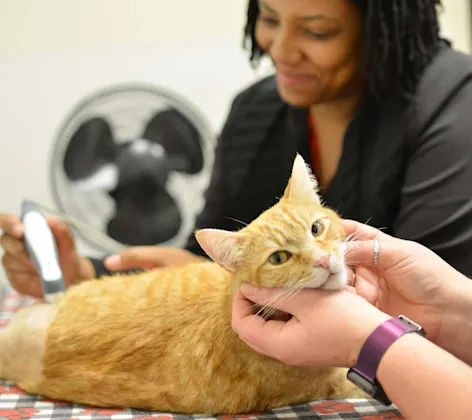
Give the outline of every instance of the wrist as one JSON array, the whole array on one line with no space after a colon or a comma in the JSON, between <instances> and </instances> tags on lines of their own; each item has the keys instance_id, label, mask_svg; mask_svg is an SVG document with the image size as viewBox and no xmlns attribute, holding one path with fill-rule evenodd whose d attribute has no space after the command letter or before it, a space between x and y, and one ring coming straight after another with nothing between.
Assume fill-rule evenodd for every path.
<instances>
[{"instance_id":1,"label":"wrist","mask_svg":"<svg viewBox=\"0 0 472 420\"><path fill-rule=\"evenodd\" d=\"M94 267L92 263L89 258L83 257L79 257L79 271L78 276L77 283L87 280L92 279L96 277L96 272Z\"/></svg>"},{"instance_id":2,"label":"wrist","mask_svg":"<svg viewBox=\"0 0 472 420\"><path fill-rule=\"evenodd\" d=\"M390 369L392 365L392 359L394 359L396 354L400 353L403 356L407 354L413 354L418 351L418 347L424 345L421 343L428 343L430 340L426 340L418 334L409 334L405 334L400 337L393 342L385 352L379 363L377 370L377 378L382 385L385 377L385 371ZM435 345L430 343L429 343L431 345Z\"/></svg>"},{"instance_id":3,"label":"wrist","mask_svg":"<svg viewBox=\"0 0 472 420\"><path fill-rule=\"evenodd\" d=\"M472 312L472 285L471 280L461 275L461 277L449 279L451 282L440 325L436 340L434 340L435 344L451 353L464 361L463 352L472 347L472 319L470 315ZM466 362L471 362L471 359Z\"/></svg>"},{"instance_id":4,"label":"wrist","mask_svg":"<svg viewBox=\"0 0 472 420\"><path fill-rule=\"evenodd\" d=\"M372 332L367 339L360 352L356 365L348 371L347 378L375 399L385 405L390 405L391 401L379 380L379 369L382 361L392 347L407 334L413 333L424 337L426 333L422 327L403 315L396 318L391 318L385 321Z\"/></svg>"},{"instance_id":5,"label":"wrist","mask_svg":"<svg viewBox=\"0 0 472 420\"><path fill-rule=\"evenodd\" d=\"M372 306L371 309L365 318L361 321L356 329L351 347L350 353L348 359L348 367L350 368L354 367L357 363L360 352L365 343L374 330L387 320L393 318Z\"/></svg>"}]
</instances>

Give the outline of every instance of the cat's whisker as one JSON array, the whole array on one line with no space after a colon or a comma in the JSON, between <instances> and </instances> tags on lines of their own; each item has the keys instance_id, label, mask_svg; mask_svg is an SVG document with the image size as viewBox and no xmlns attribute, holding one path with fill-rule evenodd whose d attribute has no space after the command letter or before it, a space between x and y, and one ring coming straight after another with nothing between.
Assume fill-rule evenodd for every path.
<instances>
[{"instance_id":1,"label":"cat's whisker","mask_svg":"<svg viewBox=\"0 0 472 420\"><path fill-rule=\"evenodd\" d=\"M366 222L364 222L365 225L369 225L369 224L372 219L372 217L371 217L369 218L368 218ZM389 228L387 227L377 227L376 229L381 230L385 230Z\"/></svg>"},{"instance_id":2,"label":"cat's whisker","mask_svg":"<svg viewBox=\"0 0 472 420\"><path fill-rule=\"evenodd\" d=\"M283 300L287 300L293 297L297 293L304 288L300 285L296 285L295 287L284 289L283 293L281 293L278 295L268 304L264 307L268 310L264 314L265 319L269 319L278 309L273 307L276 303L280 303ZM268 317L266 318L265 317L266 315Z\"/></svg>"},{"instance_id":3,"label":"cat's whisker","mask_svg":"<svg viewBox=\"0 0 472 420\"><path fill-rule=\"evenodd\" d=\"M348 242L353 242L360 238L362 239L363 238L361 234L358 232L353 232L345 238L343 242L347 243Z\"/></svg>"},{"instance_id":4,"label":"cat's whisker","mask_svg":"<svg viewBox=\"0 0 472 420\"><path fill-rule=\"evenodd\" d=\"M270 319L278 309L273 307L275 304L283 299L289 298L293 296L297 291L301 290L301 287L297 287L293 288L281 289L283 290L275 296L268 302L260 308L258 312L256 313L247 327L249 327L252 321L258 316L260 316L266 320Z\"/></svg>"},{"instance_id":5,"label":"cat's whisker","mask_svg":"<svg viewBox=\"0 0 472 420\"><path fill-rule=\"evenodd\" d=\"M361 251L354 246L349 246L345 247L345 253L346 255L348 251L350 255L352 255L356 253L358 253Z\"/></svg>"},{"instance_id":6,"label":"cat's whisker","mask_svg":"<svg viewBox=\"0 0 472 420\"><path fill-rule=\"evenodd\" d=\"M341 242L346 245L356 241L361 237L357 234L352 233L354 234L349 235L346 239Z\"/></svg>"},{"instance_id":7,"label":"cat's whisker","mask_svg":"<svg viewBox=\"0 0 472 420\"><path fill-rule=\"evenodd\" d=\"M238 223L239 223L244 226L248 226L248 223L246 223L238 219L230 217L226 217L226 219L234 221Z\"/></svg>"},{"instance_id":8,"label":"cat's whisker","mask_svg":"<svg viewBox=\"0 0 472 420\"><path fill-rule=\"evenodd\" d=\"M256 316L258 316L264 311L268 308L275 310L273 311L278 310L272 307L276 302L286 294L289 293L290 289L282 289L282 291L274 297L268 302L263 306L261 308L255 315Z\"/></svg>"},{"instance_id":9,"label":"cat's whisker","mask_svg":"<svg viewBox=\"0 0 472 420\"><path fill-rule=\"evenodd\" d=\"M349 251L349 255L345 255L345 259L347 259L351 258L356 255L358 255L361 251L361 250L354 248L350 248Z\"/></svg>"}]
</instances>

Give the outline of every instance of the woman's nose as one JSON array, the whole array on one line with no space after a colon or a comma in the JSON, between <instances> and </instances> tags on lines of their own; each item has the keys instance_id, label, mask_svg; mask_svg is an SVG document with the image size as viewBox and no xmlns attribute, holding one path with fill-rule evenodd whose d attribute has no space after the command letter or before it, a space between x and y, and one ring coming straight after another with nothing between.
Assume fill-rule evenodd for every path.
<instances>
[{"instance_id":1,"label":"woman's nose","mask_svg":"<svg viewBox=\"0 0 472 420\"><path fill-rule=\"evenodd\" d=\"M283 65L292 67L296 65L300 60L302 58L302 54L294 36L283 29L279 29L272 40L268 50L271 57L275 63L279 65Z\"/></svg>"}]
</instances>

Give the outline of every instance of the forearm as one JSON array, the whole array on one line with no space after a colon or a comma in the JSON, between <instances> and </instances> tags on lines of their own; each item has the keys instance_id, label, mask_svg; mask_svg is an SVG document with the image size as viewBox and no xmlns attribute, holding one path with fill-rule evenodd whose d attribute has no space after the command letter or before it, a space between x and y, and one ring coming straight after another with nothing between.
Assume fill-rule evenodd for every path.
<instances>
[{"instance_id":1,"label":"forearm","mask_svg":"<svg viewBox=\"0 0 472 420\"><path fill-rule=\"evenodd\" d=\"M410 333L405 335L392 344L383 357L378 368L377 377L389 397L407 419L412 420L442 420L446 419L463 420L469 420L472 407L472 369L455 357L427 340L415 334Z\"/></svg>"},{"instance_id":2,"label":"forearm","mask_svg":"<svg viewBox=\"0 0 472 420\"><path fill-rule=\"evenodd\" d=\"M436 343L437 345L451 353L466 363L472 366L472 280L468 279L464 276L460 275L461 277L454 280L455 289L451 296L448 308L444 315Z\"/></svg>"}]
</instances>

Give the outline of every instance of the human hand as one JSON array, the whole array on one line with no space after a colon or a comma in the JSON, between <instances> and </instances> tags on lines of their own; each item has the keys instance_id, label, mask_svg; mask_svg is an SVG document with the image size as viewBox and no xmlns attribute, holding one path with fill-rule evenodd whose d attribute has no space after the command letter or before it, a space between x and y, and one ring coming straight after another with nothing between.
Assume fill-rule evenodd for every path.
<instances>
[{"instance_id":1,"label":"human hand","mask_svg":"<svg viewBox=\"0 0 472 420\"><path fill-rule=\"evenodd\" d=\"M232 327L242 340L257 352L279 360L289 365L298 365L351 367L355 365L361 348L370 333L379 325L390 317L377 309L360 296L345 289L333 292L316 289L304 289L285 299L282 289L267 288L260 289L244 283L234 297L232 314ZM270 306L292 315L290 321L267 320L253 313L253 303Z\"/></svg>"},{"instance_id":2,"label":"human hand","mask_svg":"<svg viewBox=\"0 0 472 420\"><path fill-rule=\"evenodd\" d=\"M4 250L2 262L6 275L10 283L15 290L22 294L37 297L43 297L42 286L37 271L33 262L28 253L24 243L24 226L19 218L10 214L0 214L0 231L4 231L0 239L0 244ZM66 287L95 276L95 272L91 263L88 259L80 257L77 253L72 233L66 225L55 218L48 218L48 224L55 238L60 262L66 285Z\"/></svg>"},{"instance_id":3,"label":"human hand","mask_svg":"<svg viewBox=\"0 0 472 420\"><path fill-rule=\"evenodd\" d=\"M345 232L356 240L349 242L346 248L346 263L350 266L355 268L355 287L358 293L384 312L392 316L405 315L424 327L430 340L440 345L438 341L440 330L454 302L459 302L458 296L464 282L471 282L429 249L415 242L398 239L390 236L372 227L353 221L344 221ZM377 267L374 265L373 251L375 239L379 241L380 249Z\"/></svg>"},{"instance_id":4,"label":"human hand","mask_svg":"<svg viewBox=\"0 0 472 420\"><path fill-rule=\"evenodd\" d=\"M196 255L186 250L161 246L137 246L128 248L120 253L107 258L104 263L106 268L113 271L136 269L140 268L145 269L152 269L162 267L178 265L183 265L191 263L208 261L206 259Z\"/></svg>"}]
</instances>

